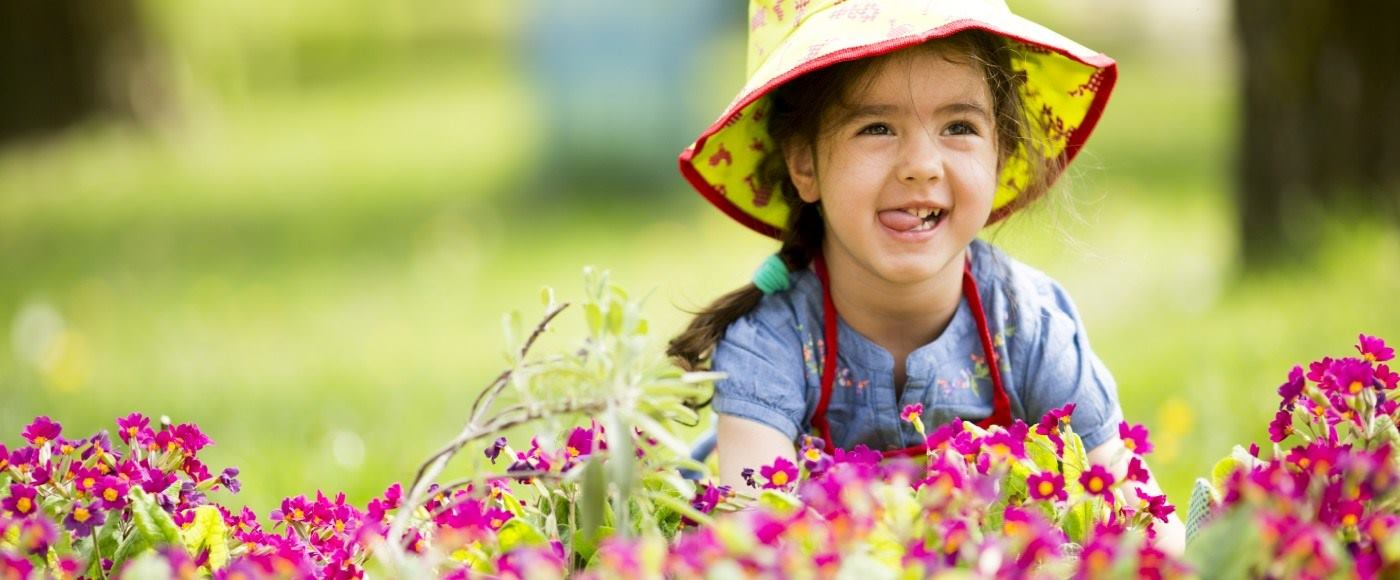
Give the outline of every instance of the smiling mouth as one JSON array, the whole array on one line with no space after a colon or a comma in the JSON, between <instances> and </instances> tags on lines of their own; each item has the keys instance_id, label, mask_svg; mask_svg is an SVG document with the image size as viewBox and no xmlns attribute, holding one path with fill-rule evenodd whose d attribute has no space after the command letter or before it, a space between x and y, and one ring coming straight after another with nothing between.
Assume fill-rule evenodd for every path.
<instances>
[{"instance_id":1,"label":"smiling mouth","mask_svg":"<svg viewBox=\"0 0 1400 580\"><path fill-rule=\"evenodd\" d=\"M919 210L927 215L922 216L922 221L915 227L909 231L924 231L932 229L938 225L943 219L947 212L942 210Z\"/></svg>"}]
</instances>

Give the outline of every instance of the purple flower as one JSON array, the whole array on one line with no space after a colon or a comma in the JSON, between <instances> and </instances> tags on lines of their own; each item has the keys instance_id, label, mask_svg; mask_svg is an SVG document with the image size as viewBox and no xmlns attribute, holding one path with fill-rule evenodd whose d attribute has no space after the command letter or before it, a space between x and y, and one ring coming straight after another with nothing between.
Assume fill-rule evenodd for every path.
<instances>
[{"instance_id":1,"label":"purple flower","mask_svg":"<svg viewBox=\"0 0 1400 580\"><path fill-rule=\"evenodd\" d=\"M485 449L485 455L491 462L494 465L501 452L507 445L507 441L506 437L500 437Z\"/></svg>"},{"instance_id":2,"label":"purple flower","mask_svg":"<svg viewBox=\"0 0 1400 580\"><path fill-rule=\"evenodd\" d=\"M756 488L757 484L754 478L754 469L750 467L742 468L741 476L749 487Z\"/></svg>"},{"instance_id":3,"label":"purple flower","mask_svg":"<svg viewBox=\"0 0 1400 580\"><path fill-rule=\"evenodd\" d=\"M1149 433L1147 428L1143 425L1139 424L1130 426L1127 422L1120 422L1119 429L1119 433L1124 446L1136 455L1140 456L1148 454L1154 449L1148 438Z\"/></svg>"},{"instance_id":4,"label":"purple flower","mask_svg":"<svg viewBox=\"0 0 1400 580\"><path fill-rule=\"evenodd\" d=\"M129 446L148 443L153 434L149 427L150 419L139 413L132 413L125 417L117 419L118 433L120 439Z\"/></svg>"},{"instance_id":5,"label":"purple flower","mask_svg":"<svg viewBox=\"0 0 1400 580\"><path fill-rule=\"evenodd\" d=\"M1291 409L1280 409L1269 426L1269 430L1270 440L1276 443L1281 442L1293 432L1293 419Z\"/></svg>"},{"instance_id":6,"label":"purple flower","mask_svg":"<svg viewBox=\"0 0 1400 580\"><path fill-rule=\"evenodd\" d=\"M1394 349L1386 345L1385 341L1376 337L1360 334L1357 349L1368 362L1384 362L1394 358Z\"/></svg>"},{"instance_id":7,"label":"purple flower","mask_svg":"<svg viewBox=\"0 0 1400 580\"><path fill-rule=\"evenodd\" d=\"M173 428L174 434L185 453L192 456L197 454L200 450L213 443L196 425L187 423L178 425Z\"/></svg>"},{"instance_id":8,"label":"purple flower","mask_svg":"<svg viewBox=\"0 0 1400 580\"><path fill-rule=\"evenodd\" d=\"M784 489L797 480L798 472L796 465L784 457L778 457L772 465L764 466L760 469L760 475L769 481L763 485L763 489Z\"/></svg>"},{"instance_id":9,"label":"purple flower","mask_svg":"<svg viewBox=\"0 0 1400 580\"><path fill-rule=\"evenodd\" d=\"M1304 376L1304 372L1301 366L1295 365L1289 374L1288 380L1278 388L1278 393L1283 399L1281 406L1286 407L1291 407L1293 403L1301 394L1305 386Z\"/></svg>"},{"instance_id":10,"label":"purple flower","mask_svg":"<svg viewBox=\"0 0 1400 580\"><path fill-rule=\"evenodd\" d=\"M18 527L18 538L17 547L29 554L39 556L45 555L50 547L58 538L58 532L54 525L45 517L39 516L25 518L14 522ZM0 573L0 578L5 577Z\"/></svg>"},{"instance_id":11,"label":"purple flower","mask_svg":"<svg viewBox=\"0 0 1400 580\"><path fill-rule=\"evenodd\" d=\"M1068 497L1065 487L1065 481L1063 475L1047 471L1029 476L1027 483L1029 493L1031 498L1039 500L1052 499L1062 501L1067 501Z\"/></svg>"},{"instance_id":12,"label":"purple flower","mask_svg":"<svg viewBox=\"0 0 1400 580\"><path fill-rule=\"evenodd\" d=\"M75 504L72 510L64 520L64 524L67 529L74 533L75 537L84 537L90 534L93 528L102 525L105 521L105 514L95 503Z\"/></svg>"},{"instance_id":13,"label":"purple flower","mask_svg":"<svg viewBox=\"0 0 1400 580\"><path fill-rule=\"evenodd\" d=\"M1135 489L1136 495L1145 502L1143 509L1153 517L1163 522L1167 522L1169 515L1175 511L1175 506L1167 503L1165 495L1153 495L1145 493L1140 489Z\"/></svg>"},{"instance_id":14,"label":"purple flower","mask_svg":"<svg viewBox=\"0 0 1400 580\"><path fill-rule=\"evenodd\" d=\"M1351 395L1359 394L1365 388L1371 386L1375 378L1374 369L1370 363L1352 358L1345 358L1334 362L1329 372L1334 388L1344 394Z\"/></svg>"},{"instance_id":15,"label":"purple flower","mask_svg":"<svg viewBox=\"0 0 1400 580\"><path fill-rule=\"evenodd\" d=\"M61 425L53 421L47 416L39 416L23 430L22 436L34 446L39 447L52 440L58 438L61 433Z\"/></svg>"},{"instance_id":16,"label":"purple flower","mask_svg":"<svg viewBox=\"0 0 1400 580\"><path fill-rule=\"evenodd\" d=\"M1115 480L1113 475L1101 465L1093 465L1091 468L1085 471L1080 475L1079 482L1088 493L1092 495L1098 495L1107 498L1111 497L1111 487Z\"/></svg>"},{"instance_id":17,"label":"purple flower","mask_svg":"<svg viewBox=\"0 0 1400 580\"><path fill-rule=\"evenodd\" d=\"M223 470L219 477L220 484L232 493L237 494L241 489L241 484L237 477L240 472L238 468L230 467Z\"/></svg>"},{"instance_id":18,"label":"purple flower","mask_svg":"<svg viewBox=\"0 0 1400 580\"><path fill-rule=\"evenodd\" d=\"M126 496L130 485L116 477L104 476L96 486L94 494L107 510L120 509L125 506L127 501Z\"/></svg>"},{"instance_id":19,"label":"purple flower","mask_svg":"<svg viewBox=\"0 0 1400 580\"><path fill-rule=\"evenodd\" d=\"M33 571L33 564L26 558L20 555L11 553L7 551L0 551L0 577L7 578L12 578L25 579L30 577Z\"/></svg>"},{"instance_id":20,"label":"purple flower","mask_svg":"<svg viewBox=\"0 0 1400 580\"><path fill-rule=\"evenodd\" d=\"M0 501L0 507L18 517L24 517L36 512L38 507L36 488L17 483L11 483L9 487L9 496Z\"/></svg>"},{"instance_id":21,"label":"purple flower","mask_svg":"<svg viewBox=\"0 0 1400 580\"><path fill-rule=\"evenodd\" d=\"M1380 382L1385 390L1394 390L1400 382L1400 373L1393 372L1386 364L1381 364L1376 367L1375 374L1375 379Z\"/></svg>"},{"instance_id":22,"label":"purple flower","mask_svg":"<svg viewBox=\"0 0 1400 580\"><path fill-rule=\"evenodd\" d=\"M729 496L732 490L727 486L717 486L707 482L703 490L697 490L696 496L691 500L691 506L701 513L709 514L714 510L723 499ZM684 525L695 525L698 523L683 516L682 521Z\"/></svg>"}]
</instances>

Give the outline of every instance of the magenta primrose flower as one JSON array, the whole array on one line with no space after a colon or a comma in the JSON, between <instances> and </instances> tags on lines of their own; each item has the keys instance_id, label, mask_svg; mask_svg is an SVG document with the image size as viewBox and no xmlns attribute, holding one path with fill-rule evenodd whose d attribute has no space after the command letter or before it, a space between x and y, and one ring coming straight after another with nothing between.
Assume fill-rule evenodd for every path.
<instances>
[{"instance_id":1,"label":"magenta primrose flower","mask_svg":"<svg viewBox=\"0 0 1400 580\"><path fill-rule=\"evenodd\" d=\"M128 445L140 444L145 445L154 435L150 428L150 419L139 413L133 413L117 420L119 438Z\"/></svg>"},{"instance_id":2,"label":"magenta primrose flower","mask_svg":"<svg viewBox=\"0 0 1400 580\"><path fill-rule=\"evenodd\" d=\"M1386 345L1385 341L1377 337L1371 336L1364 334L1360 334L1358 338L1359 343L1357 347L1363 358L1370 362L1384 362L1393 359L1395 353L1394 349Z\"/></svg>"},{"instance_id":3,"label":"magenta primrose flower","mask_svg":"<svg viewBox=\"0 0 1400 580\"><path fill-rule=\"evenodd\" d=\"M39 416L22 431L22 436L34 446L39 447L50 441L58 438L61 433L61 425L53 421L47 416Z\"/></svg>"},{"instance_id":4,"label":"magenta primrose flower","mask_svg":"<svg viewBox=\"0 0 1400 580\"><path fill-rule=\"evenodd\" d=\"M1292 434L1293 430L1293 418L1291 409L1280 409L1276 414L1275 418L1270 424L1268 430L1271 441L1277 443L1282 441Z\"/></svg>"},{"instance_id":5,"label":"magenta primrose flower","mask_svg":"<svg viewBox=\"0 0 1400 580\"><path fill-rule=\"evenodd\" d=\"M1065 487L1065 481L1062 474L1047 471L1029 476L1027 483L1029 493L1031 498L1039 500L1053 499L1061 501L1067 501L1068 497Z\"/></svg>"},{"instance_id":6,"label":"magenta primrose flower","mask_svg":"<svg viewBox=\"0 0 1400 580\"><path fill-rule=\"evenodd\" d=\"M116 477L105 475L95 487L95 495L107 510L120 509L127 503L126 497L129 487L127 483Z\"/></svg>"},{"instance_id":7,"label":"magenta primrose flower","mask_svg":"<svg viewBox=\"0 0 1400 580\"><path fill-rule=\"evenodd\" d=\"M37 510L37 488L17 483L11 483L9 487L9 496L0 502L0 506L6 511L18 517L28 516Z\"/></svg>"},{"instance_id":8,"label":"magenta primrose flower","mask_svg":"<svg viewBox=\"0 0 1400 580\"><path fill-rule=\"evenodd\" d=\"M1111 487L1115 480L1113 475L1106 468L1101 465L1093 465L1091 468L1083 472L1080 476L1079 481L1085 490L1092 495L1098 495L1106 498L1111 497Z\"/></svg>"},{"instance_id":9,"label":"magenta primrose flower","mask_svg":"<svg viewBox=\"0 0 1400 580\"><path fill-rule=\"evenodd\" d=\"M72 510L64 520L64 524L67 529L73 532L76 537L84 537L90 534L94 527L102 525L105 521L105 514L95 503L75 504Z\"/></svg>"},{"instance_id":10,"label":"magenta primrose flower","mask_svg":"<svg viewBox=\"0 0 1400 580\"><path fill-rule=\"evenodd\" d=\"M1119 433L1124 446L1136 455L1140 456L1148 454L1154 449L1148 438L1148 429L1142 424L1130 425L1124 421L1119 424Z\"/></svg>"},{"instance_id":11,"label":"magenta primrose flower","mask_svg":"<svg viewBox=\"0 0 1400 580\"><path fill-rule=\"evenodd\" d=\"M1294 402L1302 393L1305 387L1304 372L1301 366L1295 365L1289 374L1287 381L1278 387L1278 393L1283 400L1280 406L1291 408Z\"/></svg>"},{"instance_id":12,"label":"magenta primrose flower","mask_svg":"<svg viewBox=\"0 0 1400 580\"><path fill-rule=\"evenodd\" d=\"M901 414L901 420L919 425L924 409L922 403L915 403L905 406Z\"/></svg>"},{"instance_id":13,"label":"magenta primrose flower","mask_svg":"<svg viewBox=\"0 0 1400 580\"><path fill-rule=\"evenodd\" d=\"M1384 390L1395 390L1400 382L1400 373L1393 371L1386 364L1381 364L1376 367L1375 374L1375 379L1381 383Z\"/></svg>"},{"instance_id":14,"label":"magenta primrose flower","mask_svg":"<svg viewBox=\"0 0 1400 580\"><path fill-rule=\"evenodd\" d=\"M769 480L763 486L764 489L783 489L798 479L798 470L795 464L783 457L778 457L772 465L764 466L760 469L760 475Z\"/></svg>"}]
</instances>

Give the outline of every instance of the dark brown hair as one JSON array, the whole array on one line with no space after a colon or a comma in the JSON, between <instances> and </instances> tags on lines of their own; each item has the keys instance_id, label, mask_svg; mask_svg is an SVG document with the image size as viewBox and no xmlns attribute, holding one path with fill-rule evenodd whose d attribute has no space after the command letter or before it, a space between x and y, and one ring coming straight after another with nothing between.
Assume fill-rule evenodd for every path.
<instances>
[{"instance_id":1,"label":"dark brown hair","mask_svg":"<svg viewBox=\"0 0 1400 580\"><path fill-rule=\"evenodd\" d=\"M791 272L804 269L822 245L825 224L816 204L803 203L791 179L783 152L795 145L805 145L815 158L824 122L837 107L843 107L854 86L871 81L873 66L892 55L842 62L796 78L771 92L767 128L775 145L760 161L756 174L760 187L777 188L790 211L778 254ZM1024 206L1045 194L1058 161L1045 157L1041 131L1031 125L1020 94L1024 74L1012 69L1010 52L1015 45L998 36L979 30L968 30L904 50L933 50L951 60L950 55L966 55L983 70L992 96L997 136L998 171L1018 148L1031 160L1030 178L1011 205L1010 211ZM669 343L667 353L680 367L690 370L707 369L714 348L730 324L757 307L764 294L751 283L724 295L697 314L688 327Z\"/></svg>"}]
</instances>

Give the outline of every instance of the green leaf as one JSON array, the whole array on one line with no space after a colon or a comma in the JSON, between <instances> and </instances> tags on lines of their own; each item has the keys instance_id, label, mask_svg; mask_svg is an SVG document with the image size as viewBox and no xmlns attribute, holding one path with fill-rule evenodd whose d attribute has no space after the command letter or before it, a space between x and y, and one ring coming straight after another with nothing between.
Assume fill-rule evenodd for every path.
<instances>
[{"instance_id":1,"label":"green leaf","mask_svg":"<svg viewBox=\"0 0 1400 580\"><path fill-rule=\"evenodd\" d=\"M1260 534L1254 527L1251 511L1244 509L1234 509L1201 530L1185 552L1186 559L1194 565L1197 570L1210 571L1211 577L1222 578L1240 578L1251 577L1250 569L1259 569L1259 558L1267 557L1262 548Z\"/></svg>"},{"instance_id":2,"label":"green leaf","mask_svg":"<svg viewBox=\"0 0 1400 580\"><path fill-rule=\"evenodd\" d=\"M1086 542L1089 534L1093 526L1095 510L1095 503L1099 500L1092 498L1086 498L1072 506L1065 514L1064 529L1071 542L1082 544Z\"/></svg>"},{"instance_id":3,"label":"green leaf","mask_svg":"<svg viewBox=\"0 0 1400 580\"><path fill-rule=\"evenodd\" d=\"M132 508L134 522L139 533L145 537L152 547L169 544L180 544L181 533L171 516L160 507L144 490L132 489Z\"/></svg>"},{"instance_id":4,"label":"green leaf","mask_svg":"<svg viewBox=\"0 0 1400 580\"><path fill-rule=\"evenodd\" d=\"M600 307L595 303L588 303L584 305L584 311L587 324L590 331L590 335L595 336L601 334L603 323L603 316Z\"/></svg>"},{"instance_id":5,"label":"green leaf","mask_svg":"<svg viewBox=\"0 0 1400 580\"><path fill-rule=\"evenodd\" d=\"M546 310L552 309L555 304L555 291L550 286L544 286L541 290L540 296L542 304Z\"/></svg>"},{"instance_id":6,"label":"green leaf","mask_svg":"<svg viewBox=\"0 0 1400 580\"><path fill-rule=\"evenodd\" d=\"M120 569L123 564L129 560L140 555L150 549L151 546L145 535L138 532L129 534L117 549L115 554L112 558L114 570Z\"/></svg>"},{"instance_id":7,"label":"green leaf","mask_svg":"<svg viewBox=\"0 0 1400 580\"><path fill-rule=\"evenodd\" d=\"M771 489L765 489L760 494L757 500L759 504L768 508L781 515L790 515L803 507L800 500L786 493Z\"/></svg>"},{"instance_id":8,"label":"green leaf","mask_svg":"<svg viewBox=\"0 0 1400 580\"><path fill-rule=\"evenodd\" d=\"M190 554L198 554L207 549L209 554L208 563L211 569L215 571L221 569L228 563L229 553L227 542L228 529L217 508L210 505L196 507L194 518L189 527L181 533L181 542Z\"/></svg>"},{"instance_id":9,"label":"green leaf","mask_svg":"<svg viewBox=\"0 0 1400 580\"><path fill-rule=\"evenodd\" d=\"M502 554L517 547L524 546L540 546L548 543L548 539L545 534L524 519L518 518L511 518L497 532L497 537Z\"/></svg>"},{"instance_id":10,"label":"green leaf","mask_svg":"<svg viewBox=\"0 0 1400 580\"><path fill-rule=\"evenodd\" d=\"M603 464L599 458L595 457L588 460L584 466L578 506L579 520L580 527L578 533L586 537L592 537L604 523L604 510L607 499L607 482Z\"/></svg>"},{"instance_id":11,"label":"green leaf","mask_svg":"<svg viewBox=\"0 0 1400 580\"><path fill-rule=\"evenodd\" d=\"M1029 435L1026 447L1027 454L1040 471L1051 472L1058 472L1059 466L1059 461L1054 452L1053 442L1047 437L1032 430Z\"/></svg>"}]
</instances>

